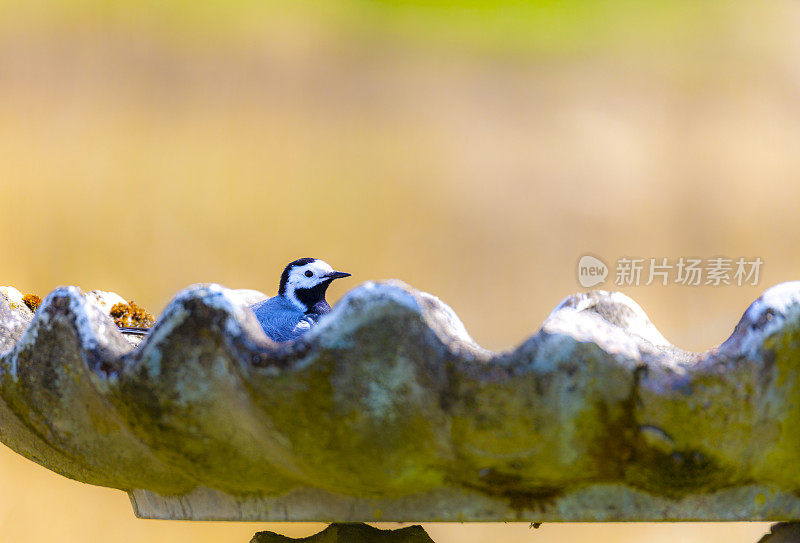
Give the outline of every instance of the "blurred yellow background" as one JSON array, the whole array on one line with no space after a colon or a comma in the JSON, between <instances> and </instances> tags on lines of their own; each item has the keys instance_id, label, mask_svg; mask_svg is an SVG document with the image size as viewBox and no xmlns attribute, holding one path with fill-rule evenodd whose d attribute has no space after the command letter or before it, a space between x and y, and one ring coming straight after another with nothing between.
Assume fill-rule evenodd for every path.
<instances>
[{"instance_id":1,"label":"blurred yellow background","mask_svg":"<svg viewBox=\"0 0 800 543\"><path fill-rule=\"evenodd\" d=\"M758 287L639 286L622 288L640 303L667 338L683 348L703 351L728 336L747 305L770 284L797 278L800 188L800 8L796 2L669 2L432 0L415 2L354 0L332 2L85 0L0 3L0 236L4 247L0 283L43 295L62 283L114 291L157 313L186 284L210 281L274 293L281 268L294 257L317 256L354 275L332 288L333 300L360 281L392 277L438 295L455 309L477 341L490 349L509 349L534 332L560 298L579 290L575 263L586 252L602 257L611 267L619 257L761 257L764 262ZM135 521L124 493L69 482L2 448L0 455L0 537L4 541L245 542L254 531L267 528L300 537L324 526ZM525 525L426 525L437 543L482 541L757 541L766 524L546 525L534 532Z\"/></svg>"}]
</instances>

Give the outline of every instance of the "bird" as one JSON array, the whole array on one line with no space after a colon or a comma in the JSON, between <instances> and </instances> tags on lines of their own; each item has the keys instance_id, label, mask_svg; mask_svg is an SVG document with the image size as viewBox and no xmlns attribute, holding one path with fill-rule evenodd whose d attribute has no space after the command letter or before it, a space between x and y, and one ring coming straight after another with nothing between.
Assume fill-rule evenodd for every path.
<instances>
[{"instance_id":1,"label":"bird","mask_svg":"<svg viewBox=\"0 0 800 543\"><path fill-rule=\"evenodd\" d=\"M283 342L296 339L315 325L321 316L331 311L331 307L325 299L326 292L333 280L352 276L348 273L334 270L328 263L320 259L307 257L292 261L286 266L281 275L277 295L250 306L266 335L275 342Z\"/></svg>"}]
</instances>

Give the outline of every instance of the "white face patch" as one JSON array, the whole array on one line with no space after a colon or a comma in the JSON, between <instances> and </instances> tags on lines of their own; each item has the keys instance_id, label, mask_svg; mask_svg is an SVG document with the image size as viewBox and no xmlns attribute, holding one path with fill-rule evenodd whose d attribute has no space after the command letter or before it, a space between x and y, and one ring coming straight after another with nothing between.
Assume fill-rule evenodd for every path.
<instances>
[{"instance_id":1,"label":"white face patch","mask_svg":"<svg viewBox=\"0 0 800 543\"><path fill-rule=\"evenodd\" d=\"M310 289L326 280L325 275L334 271L332 267L324 261L318 259L301 266L296 266L291 269L287 280L285 296L305 311L305 306L295 297L295 289Z\"/></svg>"}]
</instances>

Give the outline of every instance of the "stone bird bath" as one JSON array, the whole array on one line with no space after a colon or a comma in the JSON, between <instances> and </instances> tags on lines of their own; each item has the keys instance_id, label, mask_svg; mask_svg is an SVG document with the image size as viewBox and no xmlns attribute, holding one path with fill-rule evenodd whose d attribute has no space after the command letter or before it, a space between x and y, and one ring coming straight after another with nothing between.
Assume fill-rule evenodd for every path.
<instances>
[{"instance_id":1,"label":"stone bird bath","mask_svg":"<svg viewBox=\"0 0 800 543\"><path fill-rule=\"evenodd\" d=\"M174 298L140 345L120 332L109 316L103 294L66 286L51 292L34 315L13 287L0 290L0 440L16 452L68 478L127 491L137 516L160 519L298 521L471 521L782 520L800 518L800 282L774 286L751 305L727 341L705 353L686 352L667 342L636 303L622 294L597 291L568 297L554 309L539 331L511 352L493 353L476 346L453 311L436 298L397 282L368 283L351 291L319 325L295 343L277 344L267 339L247 306L261 295L211 284L188 287Z\"/></svg>"}]
</instances>

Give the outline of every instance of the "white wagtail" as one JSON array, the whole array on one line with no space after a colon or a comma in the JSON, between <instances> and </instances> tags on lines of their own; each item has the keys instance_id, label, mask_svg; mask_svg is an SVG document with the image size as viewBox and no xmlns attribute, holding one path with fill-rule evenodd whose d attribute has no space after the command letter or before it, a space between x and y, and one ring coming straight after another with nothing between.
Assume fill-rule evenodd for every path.
<instances>
[{"instance_id":1,"label":"white wagtail","mask_svg":"<svg viewBox=\"0 0 800 543\"><path fill-rule=\"evenodd\" d=\"M330 265L321 260L313 258L301 258L288 264L281 275L278 295L250 306L266 334L274 341L281 342L294 339L311 328L317 321L320 316L330 311L331 307L325 299L326 292L332 281L336 279L350 276L351 274L334 270Z\"/></svg>"}]
</instances>

